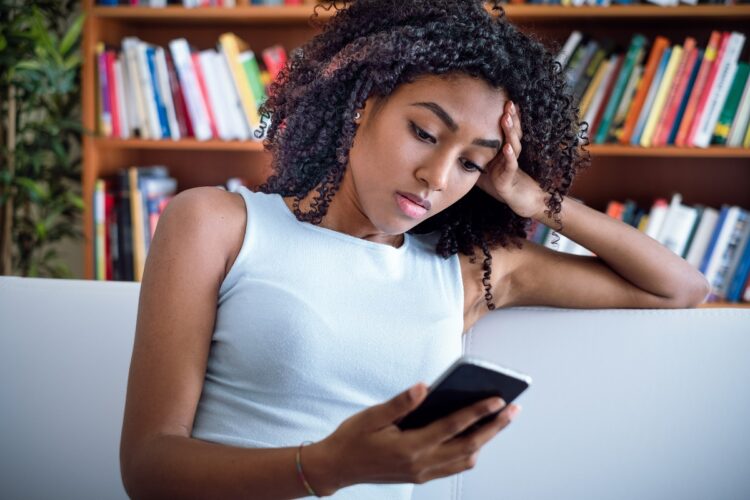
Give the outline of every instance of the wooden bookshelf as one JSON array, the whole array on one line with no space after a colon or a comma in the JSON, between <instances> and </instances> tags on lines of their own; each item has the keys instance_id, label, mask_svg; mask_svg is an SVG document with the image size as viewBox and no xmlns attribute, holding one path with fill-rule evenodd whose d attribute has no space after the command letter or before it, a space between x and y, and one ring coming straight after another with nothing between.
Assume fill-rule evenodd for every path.
<instances>
[{"instance_id":1,"label":"wooden bookshelf","mask_svg":"<svg viewBox=\"0 0 750 500\"><path fill-rule=\"evenodd\" d=\"M630 198L643 206L649 206L656 197L667 197L674 192L681 192L685 203L716 206L726 203L750 207L750 150L739 148L686 148L670 147L646 148L611 145L591 145L592 166L580 174L574 183L572 194L597 209L603 209L609 200ZM316 31L308 24L314 5L281 7L249 6L245 0L236 8L184 8L108 7L94 6L94 0L83 0L87 16L83 44L83 117L85 129L94 132L96 123L95 110L96 83L95 44L100 41L117 47L124 36L136 36L148 42L166 46L170 40L185 36L198 50L214 47L221 33L232 31L258 50L277 43L290 50L312 37ZM84 232L86 237L85 270L87 279L93 278L93 226L91 204L95 180L132 165L166 164L178 182L180 190L202 185L222 184L230 176L242 177L253 183L260 183L268 175L270 159L258 142L225 141L114 139L97 137L92 132L83 139L83 194L86 201ZM570 7L535 5L505 5L506 16L525 31L533 33L542 43L562 45L573 28L596 37L609 36L625 48L634 32L640 32L652 40L658 35L666 36L674 43L681 43L688 34L704 45L713 29L736 30L750 35L750 5L661 7L650 5L599 7ZM333 12L318 8L322 18L329 18ZM747 60L749 42L741 58Z\"/></svg>"}]
</instances>

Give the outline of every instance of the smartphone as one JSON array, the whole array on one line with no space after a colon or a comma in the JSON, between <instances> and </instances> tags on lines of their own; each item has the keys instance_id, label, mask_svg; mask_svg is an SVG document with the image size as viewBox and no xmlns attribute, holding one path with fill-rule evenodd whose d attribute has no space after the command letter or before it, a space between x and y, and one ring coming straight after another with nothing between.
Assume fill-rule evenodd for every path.
<instances>
[{"instance_id":1,"label":"smartphone","mask_svg":"<svg viewBox=\"0 0 750 500\"><path fill-rule=\"evenodd\" d=\"M476 402L491 397L500 396L508 405L531 385L531 377L474 357L462 356L447 369L430 387L427 396L420 405L396 424L402 430L420 428ZM501 410L483 417L457 436L464 436L496 418Z\"/></svg>"}]
</instances>

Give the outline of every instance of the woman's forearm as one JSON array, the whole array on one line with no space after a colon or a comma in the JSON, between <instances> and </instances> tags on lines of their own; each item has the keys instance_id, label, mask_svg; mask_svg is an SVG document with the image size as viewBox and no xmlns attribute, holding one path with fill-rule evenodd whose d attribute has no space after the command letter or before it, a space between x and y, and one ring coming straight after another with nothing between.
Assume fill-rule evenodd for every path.
<instances>
[{"instance_id":1,"label":"woman's forearm","mask_svg":"<svg viewBox=\"0 0 750 500\"><path fill-rule=\"evenodd\" d=\"M309 495L296 473L296 448L242 448L223 445L180 436L165 435L151 440L121 461L122 478L127 492L133 499L158 498L214 498L218 499L245 498L276 500L298 498ZM337 469L320 442L304 447L301 452L302 464L305 476L312 487L319 495L329 495L337 490L335 473Z\"/></svg>"},{"instance_id":2,"label":"woman's forearm","mask_svg":"<svg viewBox=\"0 0 750 500\"><path fill-rule=\"evenodd\" d=\"M686 298L688 302L702 302L711 289L704 276L690 264L657 241L633 227L584 205L568 197L564 197L560 217L563 226L561 231L559 225L545 214L546 206L534 216L536 220L556 230L561 234L593 252L614 271L634 285L652 294L667 298ZM546 192L542 198L547 198Z\"/></svg>"}]
</instances>

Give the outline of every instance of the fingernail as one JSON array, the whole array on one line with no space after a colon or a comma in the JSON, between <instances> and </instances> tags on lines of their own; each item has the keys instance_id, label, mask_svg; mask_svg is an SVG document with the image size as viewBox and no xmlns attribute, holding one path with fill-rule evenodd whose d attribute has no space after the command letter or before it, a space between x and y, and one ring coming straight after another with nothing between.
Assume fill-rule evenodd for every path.
<instances>
[{"instance_id":1,"label":"fingernail","mask_svg":"<svg viewBox=\"0 0 750 500\"><path fill-rule=\"evenodd\" d=\"M412 399L416 399L418 396L420 388L420 384L418 384L414 386L409 390L409 397Z\"/></svg>"},{"instance_id":2,"label":"fingernail","mask_svg":"<svg viewBox=\"0 0 750 500\"><path fill-rule=\"evenodd\" d=\"M508 126L512 126L513 124L512 118L509 115L506 119L506 122Z\"/></svg>"},{"instance_id":3,"label":"fingernail","mask_svg":"<svg viewBox=\"0 0 750 500\"><path fill-rule=\"evenodd\" d=\"M511 101L510 110L512 114L515 114L515 107L513 103Z\"/></svg>"},{"instance_id":4,"label":"fingernail","mask_svg":"<svg viewBox=\"0 0 750 500\"><path fill-rule=\"evenodd\" d=\"M491 405L491 412L495 412L500 410L501 409L505 406L505 401L499 398L498 399L494 401Z\"/></svg>"},{"instance_id":5,"label":"fingernail","mask_svg":"<svg viewBox=\"0 0 750 500\"><path fill-rule=\"evenodd\" d=\"M510 144L506 144L505 148L505 152L510 155L514 154L513 153L513 149L511 145Z\"/></svg>"},{"instance_id":6,"label":"fingernail","mask_svg":"<svg viewBox=\"0 0 750 500\"><path fill-rule=\"evenodd\" d=\"M508 419L512 421L520 412L521 410L521 406L517 405L515 405L507 409L508 415Z\"/></svg>"}]
</instances>

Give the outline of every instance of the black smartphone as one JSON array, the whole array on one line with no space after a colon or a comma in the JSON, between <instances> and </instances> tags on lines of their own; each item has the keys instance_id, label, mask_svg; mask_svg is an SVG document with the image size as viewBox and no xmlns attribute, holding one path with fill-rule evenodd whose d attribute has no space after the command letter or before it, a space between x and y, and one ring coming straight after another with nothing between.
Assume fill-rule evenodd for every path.
<instances>
[{"instance_id":1,"label":"black smartphone","mask_svg":"<svg viewBox=\"0 0 750 500\"><path fill-rule=\"evenodd\" d=\"M424 401L415 409L395 424L402 430L420 428L476 402L491 397L500 396L508 405L531 385L531 377L474 357L462 356L454 363L431 385ZM465 436L479 427L493 420L502 410L480 419L457 436Z\"/></svg>"}]
</instances>

